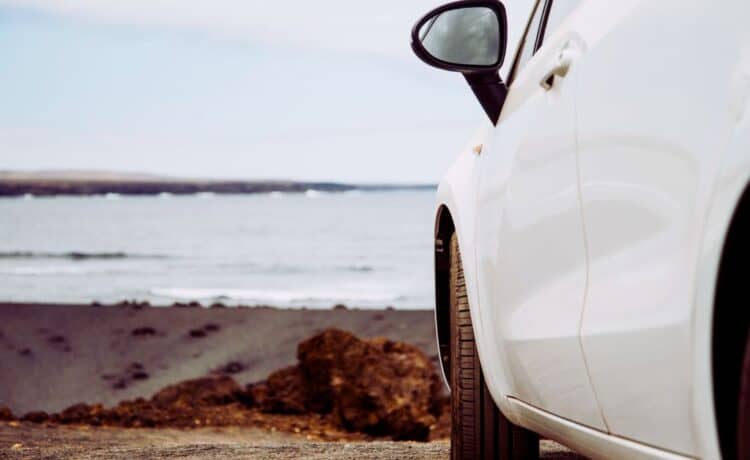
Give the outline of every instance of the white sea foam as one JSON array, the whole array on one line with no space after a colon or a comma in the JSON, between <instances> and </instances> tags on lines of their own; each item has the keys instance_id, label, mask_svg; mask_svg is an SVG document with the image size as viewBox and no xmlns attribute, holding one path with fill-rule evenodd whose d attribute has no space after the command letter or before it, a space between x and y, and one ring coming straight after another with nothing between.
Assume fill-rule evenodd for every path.
<instances>
[{"instance_id":1,"label":"white sea foam","mask_svg":"<svg viewBox=\"0 0 750 460\"><path fill-rule=\"evenodd\" d=\"M111 267L91 267L63 265L44 265L42 266L26 266L0 267L0 275L21 276L45 276L68 275L85 275L111 273L118 273Z\"/></svg>"},{"instance_id":2,"label":"white sea foam","mask_svg":"<svg viewBox=\"0 0 750 460\"><path fill-rule=\"evenodd\" d=\"M305 193L305 196L309 198L318 198L323 195L324 192L312 189L308 189Z\"/></svg>"},{"instance_id":3,"label":"white sea foam","mask_svg":"<svg viewBox=\"0 0 750 460\"><path fill-rule=\"evenodd\" d=\"M30 193L25 193L22 198L25 200L30 200L35 198L35 196L34 195Z\"/></svg>"},{"instance_id":4,"label":"white sea foam","mask_svg":"<svg viewBox=\"0 0 750 460\"><path fill-rule=\"evenodd\" d=\"M110 200L117 200L121 198L121 195L117 193L106 193L104 196L105 199Z\"/></svg>"},{"instance_id":5,"label":"white sea foam","mask_svg":"<svg viewBox=\"0 0 750 460\"><path fill-rule=\"evenodd\" d=\"M284 195L284 193L280 191L273 191L269 193L269 196L273 198L282 198Z\"/></svg>"},{"instance_id":6,"label":"white sea foam","mask_svg":"<svg viewBox=\"0 0 750 460\"><path fill-rule=\"evenodd\" d=\"M382 306L402 299L379 291L367 292L363 291L329 290L287 290L265 289L219 288L203 288L162 287L150 289L149 293L154 296L173 300L210 301L224 301L241 303L268 304L278 306L330 306L337 303L368 306Z\"/></svg>"},{"instance_id":7,"label":"white sea foam","mask_svg":"<svg viewBox=\"0 0 750 460\"><path fill-rule=\"evenodd\" d=\"M173 194L168 192L162 192L158 194L158 197L162 199L168 199L173 197Z\"/></svg>"},{"instance_id":8,"label":"white sea foam","mask_svg":"<svg viewBox=\"0 0 750 460\"><path fill-rule=\"evenodd\" d=\"M217 194L213 192L199 192L195 194L195 196L201 198L211 198L215 196Z\"/></svg>"}]
</instances>

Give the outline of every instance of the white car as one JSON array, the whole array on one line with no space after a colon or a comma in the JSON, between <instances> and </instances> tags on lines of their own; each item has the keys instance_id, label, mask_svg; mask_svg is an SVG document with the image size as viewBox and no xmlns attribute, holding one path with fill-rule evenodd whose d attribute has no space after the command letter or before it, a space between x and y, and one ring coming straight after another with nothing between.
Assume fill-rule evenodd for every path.
<instances>
[{"instance_id":1,"label":"white car","mask_svg":"<svg viewBox=\"0 0 750 460\"><path fill-rule=\"evenodd\" d=\"M490 0L472 0L448 4L427 14L414 28L411 45L420 58L433 66L462 73L488 115L488 121L451 168L439 187L435 232L436 318L442 363L453 394L452 458L527 458L538 456L538 433L590 457L611 459L750 458L750 244L750 113L750 0L540 0L535 4L507 76L498 74L505 56L507 25L503 4Z\"/></svg>"}]
</instances>

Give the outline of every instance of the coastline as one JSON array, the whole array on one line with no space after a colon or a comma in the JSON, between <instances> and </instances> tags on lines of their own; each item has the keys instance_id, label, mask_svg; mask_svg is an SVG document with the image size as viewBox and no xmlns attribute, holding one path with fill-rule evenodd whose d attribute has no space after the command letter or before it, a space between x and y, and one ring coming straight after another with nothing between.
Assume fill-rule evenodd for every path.
<instances>
[{"instance_id":1,"label":"coastline","mask_svg":"<svg viewBox=\"0 0 750 460\"><path fill-rule=\"evenodd\" d=\"M27 178L4 178L0 175L0 197L45 196L83 196L106 195L129 195L142 196L166 194L174 195L215 194L301 193L312 192L334 193L358 191L392 191L415 190L434 190L438 187L434 184L352 184L332 182L268 181L218 180L201 180L158 178L153 179L129 178L116 179L56 178L43 179Z\"/></svg>"}]
</instances>

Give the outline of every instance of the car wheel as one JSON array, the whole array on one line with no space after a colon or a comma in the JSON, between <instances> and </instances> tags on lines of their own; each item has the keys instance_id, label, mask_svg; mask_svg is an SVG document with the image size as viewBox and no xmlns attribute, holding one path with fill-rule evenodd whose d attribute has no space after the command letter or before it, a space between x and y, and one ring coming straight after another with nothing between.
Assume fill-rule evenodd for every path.
<instances>
[{"instance_id":1,"label":"car wheel","mask_svg":"<svg viewBox=\"0 0 750 460\"><path fill-rule=\"evenodd\" d=\"M750 459L750 333L746 339L746 343L742 368L739 398L737 436L737 459Z\"/></svg>"},{"instance_id":2,"label":"car wheel","mask_svg":"<svg viewBox=\"0 0 750 460\"><path fill-rule=\"evenodd\" d=\"M488 391L481 368L476 348L458 242L454 232L450 245L450 328L451 332L450 363L451 402L452 416L451 443L451 460L486 459L506 459L519 460L537 459L539 455L539 439L537 434L509 422L497 408Z\"/></svg>"}]
</instances>

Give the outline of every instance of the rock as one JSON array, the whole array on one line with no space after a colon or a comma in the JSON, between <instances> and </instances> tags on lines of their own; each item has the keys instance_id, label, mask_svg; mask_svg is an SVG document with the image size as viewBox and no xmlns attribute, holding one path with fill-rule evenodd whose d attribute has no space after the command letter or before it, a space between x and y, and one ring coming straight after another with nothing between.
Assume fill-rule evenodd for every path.
<instances>
[{"instance_id":1,"label":"rock","mask_svg":"<svg viewBox=\"0 0 750 460\"><path fill-rule=\"evenodd\" d=\"M190 406L205 406L226 404L237 400L237 395L243 391L233 378L226 376L209 376L186 381L173 385L168 386L161 390L152 397L152 402L160 407L177 406L185 405Z\"/></svg>"},{"instance_id":2,"label":"rock","mask_svg":"<svg viewBox=\"0 0 750 460\"><path fill-rule=\"evenodd\" d=\"M273 373L264 384L252 387L253 398L262 410L269 412L300 413L307 411L332 414L347 429L375 435L387 435L397 439L426 440L431 428L437 422L433 401L438 397L442 385L430 359L415 346L380 338L362 341L348 332L335 329L329 329L299 344L298 351L299 364Z\"/></svg>"},{"instance_id":3,"label":"rock","mask_svg":"<svg viewBox=\"0 0 750 460\"><path fill-rule=\"evenodd\" d=\"M235 374L243 371L247 368L245 365L239 362L235 361L231 361L217 369L214 373L225 374Z\"/></svg>"},{"instance_id":4,"label":"rock","mask_svg":"<svg viewBox=\"0 0 750 460\"><path fill-rule=\"evenodd\" d=\"M430 359L414 346L385 339L361 340L350 333L334 329L329 329L299 344L297 355L299 363L272 373L266 381L250 385L244 390L227 374L215 374L167 386L148 399L140 398L130 401L123 401L113 408L103 408L101 404L76 404L57 414L30 413L23 418L28 421L131 427L170 427L183 428L213 426L253 426L297 432L312 430L320 437L328 439L368 439L372 436L386 436L396 439L428 440L447 436L450 432L450 413L448 400L442 392L442 383ZM131 363L126 370L127 375L104 375L114 388L124 388L140 379L138 372L148 375L140 363ZM231 362L223 367L229 373L243 366L240 362ZM0 419L13 419L13 414L7 409L0 409Z\"/></svg>"},{"instance_id":5,"label":"rock","mask_svg":"<svg viewBox=\"0 0 750 460\"><path fill-rule=\"evenodd\" d=\"M0 421L13 421L16 419L15 418L12 412L8 407L4 406L0 407Z\"/></svg>"},{"instance_id":6,"label":"rock","mask_svg":"<svg viewBox=\"0 0 750 460\"><path fill-rule=\"evenodd\" d=\"M202 338L206 336L206 332L202 329L191 329L188 334L190 338Z\"/></svg>"},{"instance_id":7,"label":"rock","mask_svg":"<svg viewBox=\"0 0 750 460\"><path fill-rule=\"evenodd\" d=\"M143 371L136 371L130 376L135 380L144 380L149 379L150 375L147 372Z\"/></svg>"},{"instance_id":8,"label":"rock","mask_svg":"<svg viewBox=\"0 0 750 460\"><path fill-rule=\"evenodd\" d=\"M348 310L348 308L346 305L342 304L335 304L332 309L335 310Z\"/></svg>"},{"instance_id":9,"label":"rock","mask_svg":"<svg viewBox=\"0 0 750 460\"><path fill-rule=\"evenodd\" d=\"M101 409L101 405L91 406L84 403L79 403L65 409L61 413L52 415L52 419L57 422L64 424L88 422L89 416L92 411L91 408L94 407Z\"/></svg>"},{"instance_id":10,"label":"rock","mask_svg":"<svg viewBox=\"0 0 750 460\"><path fill-rule=\"evenodd\" d=\"M141 327L135 328L131 331L131 335L135 337L137 337L152 336L157 334L157 332L154 328L146 326L147 327Z\"/></svg>"},{"instance_id":11,"label":"rock","mask_svg":"<svg viewBox=\"0 0 750 460\"><path fill-rule=\"evenodd\" d=\"M310 391L310 383L299 366L289 366L289 367L276 371L269 376L266 381L259 384L252 385L249 389L256 406L265 412L271 413L294 414L302 414L310 412L326 413L331 409L330 399L325 401L320 405L315 404L316 400Z\"/></svg>"},{"instance_id":12,"label":"rock","mask_svg":"<svg viewBox=\"0 0 750 460\"><path fill-rule=\"evenodd\" d=\"M46 421L49 419L49 415L43 411L35 411L25 414L21 419L21 420L30 422L35 423L41 423Z\"/></svg>"}]
</instances>

